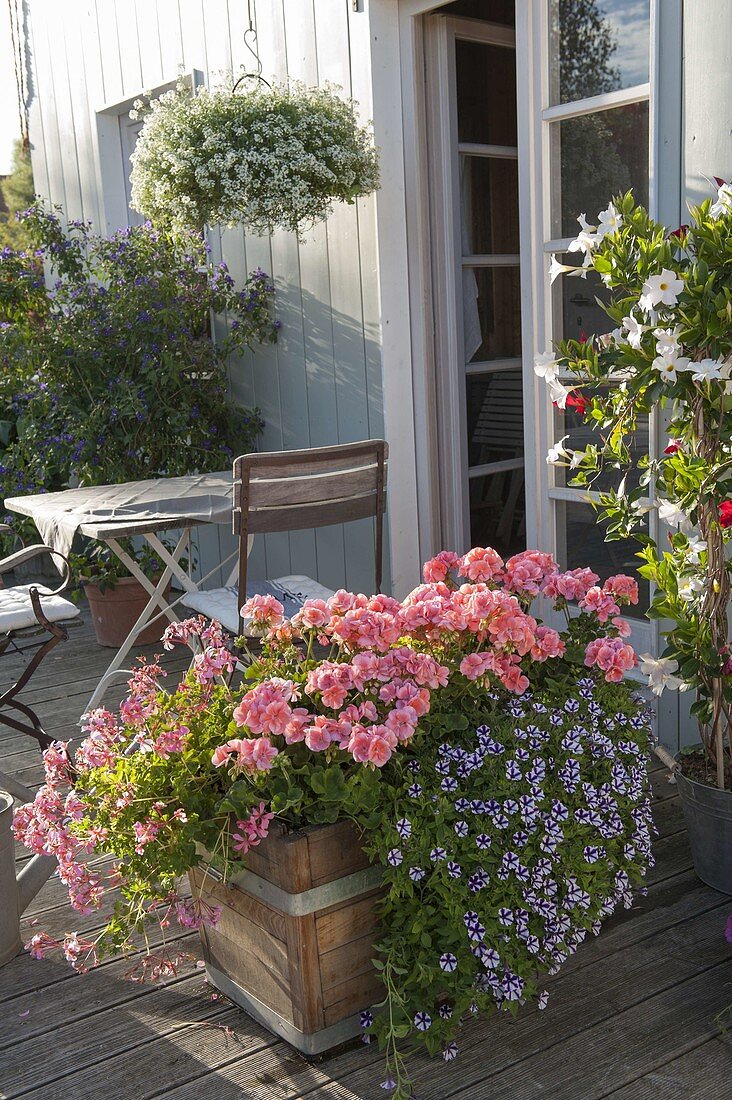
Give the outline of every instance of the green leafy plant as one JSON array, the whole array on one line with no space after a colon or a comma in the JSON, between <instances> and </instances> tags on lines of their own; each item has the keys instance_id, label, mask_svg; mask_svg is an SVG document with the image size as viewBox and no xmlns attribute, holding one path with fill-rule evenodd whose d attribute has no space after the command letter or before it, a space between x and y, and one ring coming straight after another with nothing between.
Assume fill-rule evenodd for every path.
<instances>
[{"instance_id":1,"label":"green leafy plant","mask_svg":"<svg viewBox=\"0 0 732 1100\"><path fill-rule=\"evenodd\" d=\"M516 1012L525 1001L546 1005L545 981L619 905L628 905L649 864L652 827L646 765L649 717L623 676L635 660L620 609L637 599L637 584L626 575L600 580L587 568L562 573L549 555L527 550L505 562L490 548L475 548L463 557L445 552L425 565L425 581L404 601L339 592L327 602L310 599L290 622L273 596L254 596L242 610L263 643L240 686L230 684L236 660L217 625L197 618L167 628L164 645L188 642L196 653L191 670L173 692L161 690L159 665L142 663L117 716L101 709L85 716L86 737L71 760L66 745L55 745L45 753L46 782L33 803L17 810L15 834L35 851L54 852L75 909L94 912L109 887L121 890L112 917L93 940L72 933L60 940L38 931L27 945L36 957L58 947L77 969L86 969L106 953L130 951L150 920L160 923L164 947L136 964L134 976L174 974L182 958L165 944L165 930L173 916L186 928L215 923L219 913L204 891L189 899L180 892L180 875L204 861L229 876L267 836L273 816L287 830L350 820L362 831L366 849L385 871L375 965L384 982L384 1001L361 1016L366 1038L376 1038L385 1052L388 1087L401 1099L411 1093L405 1058L416 1048L453 1060L460 1023L478 1011ZM541 593L567 618L561 635L532 616L531 603ZM116 857L109 877L86 862L93 849Z\"/></svg>"},{"instance_id":2,"label":"green leafy plant","mask_svg":"<svg viewBox=\"0 0 732 1100\"><path fill-rule=\"evenodd\" d=\"M0 496L56 490L72 485L112 484L145 478L227 469L234 454L252 449L262 424L258 411L240 407L230 400L227 367L230 358L276 338L278 323L273 318L274 285L263 271L252 272L243 288L238 288L224 264L211 264L203 240L193 235L173 241L146 225L124 229L108 238L94 235L86 223L61 224L60 212L37 205L26 211L22 221L33 244L32 252L0 252L0 492ZM217 344L211 339L211 313L227 316L227 336ZM52 275L47 287L43 277L44 262Z\"/></svg>"},{"instance_id":3,"label":"green leafy plant","mask_svg":"<svg viewBox=\"0 0 732 1100\"><path fill-rule=\"evenodd\" d=\"M368 130L357 122L355 103L340 98L332 87L310 88L296 84L269 88L260 84L243 91L198 89L194 94L181 85L146 104L138 101L131 116L145 118L132 159L132 204L157 226L184 232L202 229L204 224L242 224L255 233L265 233L279 227L299 233L329 215L334 201L352 202L378 187L378 161Z\"/></svg>"},{"instance_id":4,"label":"green leafy plant","mask_svg":"<svg viewBox=\"0 0 732 1100\"><path fill-rule=\"evenodd\" d=\"M609 302L600 303L617 327L608 335L583 341L568 341L537 357L535 370L548 381L552 398L562 407L573 405L597 431L597 442L580 451L566 447L564 439L549 452L548 461L571 468L571 484L591 487L602 472L616 470L616 487L600 494L600 519L607 523L607 539L634 537L641 543L639 572L657 588L648 616L666 623L667 648L659 660L646 655L641 666L657 695L666 688L693 689L703 748L720 788L732 765L732 659L727 639L731 565L727 553L732 527L732 188L721 181L716 202L706 201L690 211L691 223L671 232L650 218L629 193L614 200L593 226L580 217L581 232L569 248L584 255L583 265L577 268L552 261L551 277L584 277L590 270L598 273L609 292ZM661 455L632 456L639 422L659 409L667 417L669 440ZM669 531L664 545L657 545L644 531L644 516L653 507Z\"/></svg>"}]
</instances>

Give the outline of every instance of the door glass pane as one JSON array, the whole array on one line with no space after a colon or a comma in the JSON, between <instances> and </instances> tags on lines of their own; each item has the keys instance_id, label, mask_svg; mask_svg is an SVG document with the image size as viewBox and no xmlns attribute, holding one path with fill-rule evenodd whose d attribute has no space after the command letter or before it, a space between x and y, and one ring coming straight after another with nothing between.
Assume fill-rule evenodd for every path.
<instances>
[{"instance_id":1,"label":"door glass pane","mask_svg":"<svg viewBox=\"0 0 732 1100\"><path fill-rule=\"evenodd\" d=\"M498 358L511 358L520 356L521 346L520 286L519 267L477 268L467 267L463 269L463 297L464 343L466 362L480 362Z\"/></svg>"},{"instance_id":2,"label":"door glass pane","mask_svg":"<svg viewBox=\"0 0 732 1100\"><path fill-rule=\"evenodd\" d=\"M564 445L569 450L585 450L589 444L601 445L601 431L593 428L591 422L586 421L581 412L574 409L568 408L564 410L556 409L554 417L555 425L555 437L557 441L567 435ZM641 471L634 467L641 456L648 453L649 441L649 423L647 417L643 417L638 423L630 445L631 458L634 468L627 473L626 488L630 490L638 486ZM617 489L623 475L622 471L616 468L610 468L603 472L590 486L593 490L602 492L612 488ZM566 485L572 478L573 472L563 466L555 466L556 485ZM585 389L581 392L587 396L589 391Z\"/></svg>"},{"instance_id":3,"label":"door glass pane","mask_svg":"<svg viewBox=\"0 0 732 1100\"><path fill-rule=\"evenodd\" d=\"M650 0L550 0L550 33L552 45L552 103L573 101L649 82Z\"/></svg>"},{"instance_id":4,"label":"door glass pane","mask_svg":"<svg viewBox=\"0 0 732 1100\"><path fill-rule=\"evenodd\" d=\"M472 546L493 546L504 558L525 549L525 532L524 473L522 469L494 473L470 479L469 483L470 499L470 522L471 542Z\"/></svg>"},{"instance_id":5,"label":"door glass pane","mask_svg":"<svg viewBox=\"0 0 732 1100\"><path fill-rule=\"evenodd\" d=\"M622 614L627 617L644 618L645 611L649 605L649 583L636 573L641 560L635 556L641 547L634 539L604 542L605 527L596 521L596 515L590 504L556 501L558 559L561 567L570 569L588 566L600 576L601 582L611 575L618 573L625 573L635 578L639 585L639 604L624 608Z\"/></svg>"},{"instance_id":6,"label":"door glass pane","mask_svg":"<svg viewBox=\"0 0 732 1100\"><path fill-rule=\"evenodd\" d=\"M558 320L561 325L561 332L557 334L557 338L580 340L588 339L592 336L605 334L615 328L614 324L597 300L609 301L610 293L596 272L591 271L583 278L572 275L562 275L555 281L554 290L559 299L560 314ZM576 254L565 254L557 257L561 263L582 265L577 261Z\"/></svg>"},{"instance_id":7,"label":"door glass pane","mask_svg":"<svg viewBox=\"0 0 732 1100\"><path fill-rule=\"evenodd\" d=\"M468 435L468 462L470 467L516 458L523 455L523 408L521 371L515 370L468 376L466 386L467 423Z\"/></svg>"},{"instance_id":8,"label":"door glass pane","mask_svg":"<svg viewBox=\"0 0 732 1100\"><path fill-rule=\"evenodd\" d=\"M463 226L463 255L507 254L516 255L519 251L518 205L518 166L515 160L468 156L462 156L461 161L461 202Z\"/></svg>"},{"instance_id":9,"label":"door glass pane","mask_svg":"<svg viewBox=\"0 0 732 1100\"><path fill-rule=\"evenodd\" d=\"M553 199L553 236L558 237L575 237L578 231L577 216L583 212L590 223L594 222L599 211L604 210L613 196L632 188L636 203L648 205L649 114L648 103L644 102L552 123L552 172L555 183Z\"/></svg>"},{"instance_id":10,"label":"door glass pane","mask_svg":"<svg viewBox=\"0 0 732 1100\"><path fill-rule=\"evenodd\" d=\"M515 53L514 49L461 40L456 40L456 53L458 137L459 142L517 146Z\"/></svg>"},{"instance_id":11,"label":"door glass pane","mask_svg":"<svg viewBox=\"0 0 732 1100\"><path fill-rule=\"evenodd\" d=\"M452 16L462 16L484 20L494 23L511 26L515 25L515 0L457 0L449 5L448 14Z\"/></svg>"}]
</instances>

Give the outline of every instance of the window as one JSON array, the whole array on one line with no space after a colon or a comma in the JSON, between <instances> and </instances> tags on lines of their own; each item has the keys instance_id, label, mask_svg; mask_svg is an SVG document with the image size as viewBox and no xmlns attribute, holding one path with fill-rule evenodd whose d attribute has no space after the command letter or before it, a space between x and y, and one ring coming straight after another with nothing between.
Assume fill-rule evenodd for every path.
<instances>
[{"instance_id":1,"label":"window","mask_svg":"<svg viewBox=\"0 0 732 1100\"><path fill-rule=\"evenodd\" d=\"M632 188L638 203L650 204L650 0L547 0L548 78L541 120L544 147L548 153L549 183L544 240L544 253L561 252L578 231L577 217L583 213L591 223L613 194ZM609 474L589 492L567 486L566 469L551 467L547 487L558 558L564 566L588 565L603 577L618 571L633 572L638 564L635 541L606 543L592 504L599 491L618 481ZM597 301L604 299L604 287L594 274L585 280L559 278L549 292L548 314L550 329L544 346L561 338L589 336L606 332L613 326ZM573 445L581 447L591 441L592 432L573 411L548 410L552 441L568 434ZM640 453L654 444L654 425L648 421L639 425L634 447ZM641 601L629 614L642 621L649 597L648 585L641 585ZM576 262L576 254L559 255L560 262ZM652 512L649 521L655 530Z\"/></svg>"}]
</instances>

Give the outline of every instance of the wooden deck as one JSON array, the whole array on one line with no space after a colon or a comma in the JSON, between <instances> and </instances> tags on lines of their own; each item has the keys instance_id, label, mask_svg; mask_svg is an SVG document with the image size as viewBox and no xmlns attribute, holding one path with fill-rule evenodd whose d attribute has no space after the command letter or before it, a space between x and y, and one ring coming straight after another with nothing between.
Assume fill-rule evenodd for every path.
<instances>
[{"instance_id":1,"label":"wooden deck","mask_svg":"<svg viewBox=\"0 0 732 1100\"><path fill-rule=\"evenodd\" d=\"M701 884L693 872L678 798L660 771L653 776L656 790L657 859L648 894L632 910L612 920L600 937L584 945L551 984L552 997L545 1013L529 1009L517 1019L491 1019L466 1026L461 1036L459 1059L449 1066L423 1058L413 1064L417 1100L547 1100L691 1100L721 1100L732 1097L732 1041L720 1033L714 1017L732 1001L732 953L722 934L732 901ZM58 961L37 962L21 954L0 970L0 1099L49 1100L293 1100L300 1097L363 1100L389 1095L378 1088L382 1076L378 1050L358 1044L314 1064L306 1061L227 1002L213 995L199 971L185 973L161 987L139 986L123 980L129 962L111 961L82 978ZM87 620L47 661L30 692L49 731L67 738L110 654L94 644ZM22 919L23 937L41 929L55 934L95 925L95 918L78 920L65 903L63 887L52 877ZM0 727L0 767L32 786L39 780L38 754L28 741ZM4 681L12 674L10 658L0 664ZM196 953L198 938L187 936L180 941Z\"/></svg>"}]
</instances>

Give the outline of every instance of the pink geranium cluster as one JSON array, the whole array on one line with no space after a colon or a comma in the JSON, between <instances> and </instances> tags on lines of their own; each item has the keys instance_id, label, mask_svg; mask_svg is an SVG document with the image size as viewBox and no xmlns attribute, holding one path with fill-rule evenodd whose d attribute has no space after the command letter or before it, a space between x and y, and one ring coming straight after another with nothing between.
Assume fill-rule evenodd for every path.
<instances>
[{"instance_id":1,"label":"pink geranium cluster","mask_svg":"<svg viewBox=\"0 0 732 1100\"><path fill-rule=\"evenodd\" d=\"M254 808L248 818L243 820L237 820L236 829L232 834L232 848L240 855L245 855L251 848L259 845L260 841L268 836L269 826L275 814L267 811L265 802L260 802L258 807Z\"/></svg>"},{"instance_id":2,"label":"pink geranium cluster","mask_svg":"<svg viewBox=\"0 0 732 1100\"><path fill-rule=\"evenodd\" d=\"M382 768L397 748L414 737L420 717L429 711L431 692L446 686L456 674L477 685L496 683L518 695L530 687L530 665L564 657L567 645L558 631L539 622L528 610L536 596L548 597L559 609L574 601L603 634L587 646L587 663L596 664L609 681L618 679L618 670L632 668L632 648L621 641L630 628L619 616L621 604L638 602L637 583L621 574L599 586L599 577L588 568L561 571L550 554L528 550L504 561L494 549L478 547L461 556L445 550L423 566L424 581L401 602L382 594L370 597L341 590L328 600L308 600L288 624L282 622L278 603L258 595L243 605L242 615L261 626L266 642L275 648L283 639L331 646L330 655L307 669L301 680L267 677L247 691L232 716L246 734L217 746L212 758L216 766L230 765L253 774L270 769L281 750L301 742L314 753L347 753L357 762Z\"/></svg>"}]
</instances>

